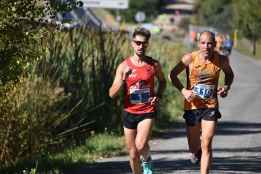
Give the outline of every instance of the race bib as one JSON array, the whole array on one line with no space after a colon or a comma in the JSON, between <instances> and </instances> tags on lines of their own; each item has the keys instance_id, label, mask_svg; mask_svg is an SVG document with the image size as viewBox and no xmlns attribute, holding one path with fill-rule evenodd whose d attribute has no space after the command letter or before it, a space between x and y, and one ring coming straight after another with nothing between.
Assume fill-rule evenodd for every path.
<instances>
[{"instance_id":1,"label":"race bib","mask_svg":"<svg viewBox=\"0 0 261 174\"><path fill-rule=\"evenodd\" d=\"M193 90L194 94L201 98L202 99L206 99L213 98L215 89L215 86L213 85L198 84L194 86L192 90Z\"/></svg>"},{"instance_id":2,"label":"race bib","mask_svg":"<svg viewBox=\"0 0 261 174\"><path fill-rule=\"evenodd\" d=\"M130 89L130 103L132 104L136 104L147 103L149 101L150 95L150 90L149 88L146 88L142 89Z\"/></svg>"}]
</instances>

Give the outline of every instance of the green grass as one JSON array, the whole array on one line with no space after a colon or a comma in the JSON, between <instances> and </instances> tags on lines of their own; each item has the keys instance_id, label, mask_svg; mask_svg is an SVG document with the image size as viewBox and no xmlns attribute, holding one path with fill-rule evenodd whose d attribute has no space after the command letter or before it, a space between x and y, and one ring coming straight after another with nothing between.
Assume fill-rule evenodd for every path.
<instances>
[{"instance_id":1,"label":"green grass","mask_svg":"<svg viewBox=\"0 0 261 174\"><path fill-rule=\"evenodd\" d=\"M61 153L53 155L50 158L54 160L60 160L67 159L68 161L75 162L93 162L98 159L101 158L108 157L113 155L117 155L124 154L124 144L121 136L116 135L107 133L103 133L105 134L100 134L94 135L87 139L85 144L81 146L75 147L68 149Z\"/></svg>"},{"instance_id":2,"label":"green grass","mask_svg":"<svg viewBox=\"0 0 261 174\"><path fill-rule=\"evenodd\" d=\"M93 135L86 140L85 144L79 146L75 146L67 149L59 153L51 154L43 154L40 156L33 159L26 160L18 164L14 167L3 169L0 170L0 173L11 174L15 173L32 174L36 173L47 174L56 174L62 173L63 170L77 168L77 167L95 162L95 160L115 155L127 154L124 150L124 144L122 136L106 133L102 134Z\"/></svg>"}]
</instances>

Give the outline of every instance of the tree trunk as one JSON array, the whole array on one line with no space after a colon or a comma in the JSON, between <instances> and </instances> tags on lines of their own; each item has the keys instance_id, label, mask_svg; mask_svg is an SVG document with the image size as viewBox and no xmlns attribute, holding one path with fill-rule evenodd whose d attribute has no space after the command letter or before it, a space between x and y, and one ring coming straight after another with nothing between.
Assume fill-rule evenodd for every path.
<instances>
[{"instance_id":1,"label":"tree trunk","mask_svg":"<svg viewBox=\"0 0 261 174\"><path fill-rule=\"evenodd\" d=\"M256 54L256 38L253 38L252 41L252 53L254 57Z\"/></svg>"}]
</instances>

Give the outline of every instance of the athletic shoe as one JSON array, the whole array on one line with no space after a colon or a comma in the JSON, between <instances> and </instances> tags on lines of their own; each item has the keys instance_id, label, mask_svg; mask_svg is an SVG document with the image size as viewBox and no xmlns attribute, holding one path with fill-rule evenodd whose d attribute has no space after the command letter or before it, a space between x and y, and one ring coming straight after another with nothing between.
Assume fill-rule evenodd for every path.
<instances>
[{"instance_id":1,"label":"athletic shoe","mask_svg":"<svg viewBox=\"0 0 261 174\"><path fill-rule=\"evenodd\" d=\"M193 164L198 164L200 162L202 153L201 148L196 154L192 153L191 152L190 158L190 162Z\"/></svg>"},{"instance_id":2,"label":"athletic shoe","mask_svg":"<svg viewBox=\"0 0 261 174\"><path fill-rule=\"evenodd\" d=\"M194 153L191 153L190 158L189 156L190 161L192 164L196 164L199 163L199 160Z\"/></svg>"},{"instance_id":3,"label":"athletic shoe","mask_svg":"<svg viewBox=\"0 0 261 174\"><path fill-rule=\"evenodd\" d=\"M142 159L141 158L143 170L143 174L153 174L153 171L152 160L150 156L147 161L145 161Z\"/></svg>"}]
</instances>

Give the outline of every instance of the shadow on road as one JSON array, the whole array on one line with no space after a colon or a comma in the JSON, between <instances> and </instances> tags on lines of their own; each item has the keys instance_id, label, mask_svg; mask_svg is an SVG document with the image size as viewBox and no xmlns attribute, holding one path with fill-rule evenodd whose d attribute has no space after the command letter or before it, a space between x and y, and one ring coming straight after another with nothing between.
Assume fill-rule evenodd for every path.
<instances>
[{"instance_id":1,"label":"shadow on road","mask_svg":"<svg viewBox=\"0 0 261 174\"><path fill-rule=\"evenodd\" d=\"M261 167L260 165L261 161L261 157L253 156L231 156L222 158L218 157L214 157L213 165L212 170L216 171L220 171L220 173L231 173L250 172L254 174L261 173ZM128 161L113 161L109 162L101 162L93 164L88 164L82 165L80 168L67 170L63 174L83 174L87 173L94 174L111 174L109 173L118 174L130 174L130 170ZM179 173L179 171L188 171L190 172L195 171L195 172L199 171L199 165L191 165L188 160L181 159L177 159L173 160L168 158L167 154L175 155L175 153L181 153L187 151L178 151L172 150L174 151L153 151L153 154L166 154L166 157L161 158L156 160L154 160L154 164L155 170L157 174L162 173L173 173L171 172ZM258 153L261 151L261 147L257 147L253 148L247 148L231 149L227 148L223 149L214 149L215 153L224 152L246 152Z\"/></svg>"},{"instance_id":2,"label":"shadow on road","mask_svg":"<svg viewBox=\"0 0 261 174\"><path fill-rule=\"evenodd\" d=\"M256 123L234 122L224 122L220 121L218 124L217 131L217 135L239 135L250 134L254 134L261 133L261 123Z\"/></svg>"},{"instance_id":3,"label":"shadow on road","mask_svg":"<svg viewBox=\"0 0 261 174\"><path fill-rule=\"evenodd\" d=\"M235 122L223 121L219 121L216 135L235 135L254 134L261 133L261 123L255 123ZM161 132L157 132L155 136L155 138L166 139L180 137L185 137L186 136L185 127L185 123L181 122L177 122L171 129L165 130Z\"/></svg>"},{"instance_id":4,"label":"shadow on road","mask_svg":"<svg viewBox=\"0 0 261 174\"><path fill-rule=\"evenodd\" d=\"M250 148L214 148L214 154L225 153L230 155L227 157L218 157L221 155L214 156L212 170L218 173L240 173L249 172L254 174L261 173L261 157L255 154L261 153L261 146ZM190 173L194 172L198 174L199 167L195 165L191 165L187 159L178 158L176 159L172 157L176 154L187 153L187 144L185 144L184 149L162 150L152 149L152 155L161 154L162 158L154 159L154 163L156 174L163 173L179 173L179 171ZM83 174L87 173L94 174L131 174L129 164L127 160L123 161L115 160L115 162L113 159L109 162L100 162L93 164L84 164L79 167L65 171L64 174ZM261 123L252 123L234 122L220 121L218 125L217 134L218 135L226 136L233 135L254 134L261 133ZM158 133L156 137L162 139L168 139L173 138L173 142L177 137L186 137L185 130L185 125L182 121L178 123L176 123L174 128ZM242 152L244 153L244 156L239 156Z\"/></svg>"},{"instance_id":5,"label":"shadow on road","mask_svg":"<svg viewBox=\"0 0 261 174\"><path fill-rule=\"evenodd\" d=\"M215 170L224 171L228 171L245 172L257 173L260 174L261 172L261 157L253 156L243 156L245 157L239 156L231 156L233 157L221 158L214 158L214 162L212 168ZM261 147L259 147L257 152L260 152ZM239 148L238 150L240 150Z\"/></svg>"},{"instance_id":6,"label":"shadow on road","mask_svg":"<svg viewBox=\"0 0 261 174\"><path fill-rule=\"evenodd\" d=\"M216 153L222 152L223 154L223 152L232 153L249 152L253 153L256 152L261 152L261 147L255 147L251 148L214 148L213 152L214 151ZM182 150L151 150L152 154L171 154L180 153L184 153L189 152L186 149Z\"/></svg>"}]
</instances>

